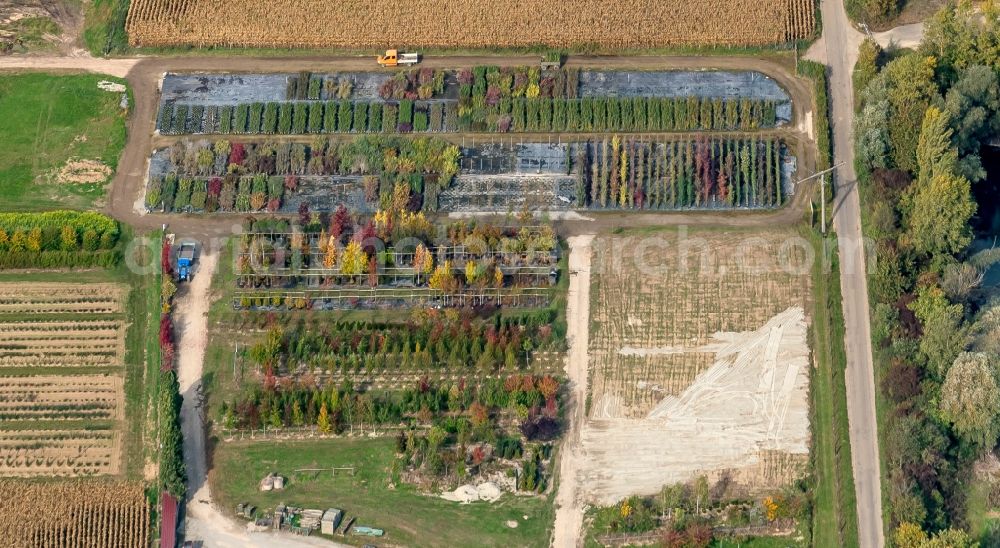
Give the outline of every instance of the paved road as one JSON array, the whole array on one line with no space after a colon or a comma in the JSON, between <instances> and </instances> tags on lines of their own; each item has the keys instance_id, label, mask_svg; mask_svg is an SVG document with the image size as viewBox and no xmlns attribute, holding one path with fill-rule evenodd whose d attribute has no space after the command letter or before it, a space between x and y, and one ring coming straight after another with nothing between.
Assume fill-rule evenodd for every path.
<instances>
[{"instance_id":1,"label":"paved road","mask_svg":"<svg viewBox=\"0 0 1000 548\"><path fill-rule=\"evenodd\" d=\"M865 273L865 259L860 220L860 207L854 170L853 147L851 134L854 109L851 77L857 54L858 34L851 25L843 8L843 0L822 0L822 11L826 56L830 69L831 118L835 163L844 162L844 167L836 172L837 197L834 218L841 264L841 284L846 331L847 368L846 375L849 429L857 504L860 547L865 548L880 548L884 545L877 427L868 294Z\"/></svg>"}]
</instances>

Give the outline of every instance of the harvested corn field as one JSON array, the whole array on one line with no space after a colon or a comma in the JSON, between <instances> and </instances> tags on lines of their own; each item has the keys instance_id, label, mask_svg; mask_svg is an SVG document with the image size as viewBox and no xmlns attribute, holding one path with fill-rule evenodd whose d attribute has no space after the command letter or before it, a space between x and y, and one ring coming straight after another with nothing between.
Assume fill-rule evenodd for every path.
<instances>
[{"instance_id":1,"label":"harvested corn field","mask_svg":"<svg viewBox=\"0 0 1000 548\"><path fill-rule=\"evenodd\" d=\"M518 47L540 45L559 47L597 45L608 48L629 48L686 45L763 45L785 43L812 36L814 28L814 5L808 0L733 0L671 1L628 0L612 3L595 0L581 0L569 4L539 0L488 2L484 0L419 0L391 5L355 0L328 2L317 0L285 0L278 2L222 2L211 0L132 0L125 26L132 46L336 47L373 49L401 46L426 47Z\"/></svg>"},{"instance_id":2,"label":"harvested corn field","mask_svg":"<svg viewBox=\"0 0 1000 548\"><path fill-rule=\"evenodd\" d=\"M0 535L7 547L18 548L55 546L66 548L99 546L109 548L136 548L150 546L150 509L141 484L67 481L37 483L9 480L0 482Z\"/></svg>"},{"instance_id":3,"label":"harvested corn field","mask_svg":"<svg viewBox=\"0 0 1000 548\"><path fill-rule=\"evenodd\" d=\"M809 354L805 309L809 290L807 272L812 255L794 234L664 233L647 236L602 238L595 242L593 293L589 350L591 405L580 437L585 458L578 477L596 503L609 504L631 494L653 494L664 484L689 480L702 473L716 480L725 473L739 489L752 494L785 485L804 473L808 457L808 382Z\"/></svg>"},{"instance_id":4,"label":"harvested corn field","mask_svg":"<svg viewBox=\"0 0 1000 548\"><path fill-rule=\"evenodd\" d=\"M121 448L121 434L113 431L63 430L0 430L0 477L47 477L60 476L64 477L115 474L119 473Z\"/></svg>"}]
</instances>

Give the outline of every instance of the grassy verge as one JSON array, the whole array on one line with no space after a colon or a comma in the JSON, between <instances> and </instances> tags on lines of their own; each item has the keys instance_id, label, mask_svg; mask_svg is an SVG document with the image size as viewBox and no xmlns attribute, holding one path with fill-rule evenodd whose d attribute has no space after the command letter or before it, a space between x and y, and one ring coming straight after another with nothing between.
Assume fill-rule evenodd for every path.
<instances>
[{"instance_id":1,"label":"grassy verge","mask_svg":"<svg viewBox=\"0 0 1000 548\"><path fill-rule=\"evenodd\" d=\"M812 455L815 480L813 518L813 545L819 547L858 546L857 518L847 411L845 373L846 366L845 333L838 263L835 251L828 271L820 259L813 267L814 296L812 336L815 355L815 368L811 384L811 399L813 434L813 448ZM815 249L822 250L824 243L816 234L810 234ZM837 241L830 239L826 245L835 246Z\"/></svg>"},{"instance_id":2,"label":"grassy verge","mask_svg":"<svg viewBox=\"0 0 1000 548\"><path fill-rule=\"evenodd\" d=\"M831 166L832 151L831 132L829 117L829 102L826 66L816 62L804 60L799 60L797 64L799 75L809 78L814 82L815 106L816 115L814 119L814 127L818 151L817 160L817 171L827 169Z\"/></svg>"},{"instance_id":3,"label":"grassy verge","mask_svg":"<svg viewBox=\"0 0 1000 548\"><path fill-rule=\"evenodd\" d=\"M114 172L126 139L125 115L119 107L120 94L101 90L96 85L102 80L125 82L108 76L87 74L73 75L57 75L42 73L20 73L0 77L0 141L4 146L0 148L0 198L5 209L34 211L66 206L77 208L89 208L102 201L109 176L102 181L90 183L57 183L55 174L71 158L99 161Z\"/></svg>"},{"instance_id":4,"label":"grassy verge","mask_svg":"<svg viewBox=\"0 0 1000 548\"><path fill-rule=\"evenodd\" d=\"M394 455L394 439L327 439L276 443L242 442L217 443L214 455L214 468L210 477L213 492L225 512L232 512L238 502L251 502L261 510L283 503L317 509L340 508L346 513L346 519L357 518L356 525L365 525L384 529L387 535L376 543L406 546L495 546L547 547L554 516L552 502L543 497L518 497L506 495L494 504L480 503L464 505L421 494L398 478L399 461ZM285 490L276 492L260 492L257 487L261 478L274 470L288 477ZM293 472L302 468L327 468L341 466L355 466L355 474L322 472ZM338 535L336 541L357 545L369 544L372 539ZM508 527L507 521L517 522L517 528Z\"/></svg>"},{"instance_id":5,"label":"grassy verge","mask_svg":"<svg viewBox=\"0 0 1000 548\"><path fill-rule=\"evenodd\" d=\"M129 0L91 0L86 10L83 38L88 50L95 56L102 56L114 53L125 53L128 49L128 42L125 24L129 6Z\"/></svg>"},{"instance_id":6,"label":"grassy verge","mask_svg":"<svg viewBox=\"0 0 1000 548\"><path fill-rule=\"evenodd\" d=\"M155 462L156 456L155 439L149 435L148 411L155 400L156 372L159 365L159 347L157 343L157 335L159 324L159 275L134 272L122 265L119 279L131 288L126 307L126 316L130 324L126 342L126 365L125 388L126 410L126 473L129 479L143 479L146 461ZM143 259L157 265L156 246L152 244L141 248L143 252ZM131 235L126 232L126 238L131 239Z\"/></svg>"}]
</instances>

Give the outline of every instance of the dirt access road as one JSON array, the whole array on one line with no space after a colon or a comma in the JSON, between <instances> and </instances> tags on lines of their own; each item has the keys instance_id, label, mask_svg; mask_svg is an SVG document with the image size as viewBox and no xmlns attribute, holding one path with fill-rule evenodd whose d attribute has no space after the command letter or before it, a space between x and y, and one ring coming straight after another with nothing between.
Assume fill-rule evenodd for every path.
<instances>
[{"instance_id":1,"label":"dirt access road","mask_svg":"<svg viewBox=\"0 0 1000 548\"><path fill-rule=\"evenodd\" d=\"M568 431L561 446L561 451L556 501L557 505L552 545L557 548L576 546L580 543L584 515L583 506L583 494L578 480L582 457L581 431L586 417L585 405L588 387L588 352L589 340L591 268L592 253L591 244L594 238L593 234L570 237L567 242L570 248L569 263L570 279L567 302L569 352L567 360L567 373L570 389L570 396L566 407L570 410Z\"/></svg>"},{"instance_id":2,"label":"dirt access road","mask_svg":"<svg viewBox=\"0 0 1000 548\"><path fill-rule=\"evenodd\" d=\"M843 0L822 0L822 8L824 49L816 50L829 66L832 129L835 163L843 163L845 167L835 172L836 196L834 223L838 237L847 353L846 388L852 461L857 502L859 545L864 548L881 548L884 544L879 457L869 304L859 198L853 158L852 123L854 114L852 75L862 37L852 26L843 7ZM905 29L904 34L912 33L912 29Z\"/></svg>"}]
</instances>

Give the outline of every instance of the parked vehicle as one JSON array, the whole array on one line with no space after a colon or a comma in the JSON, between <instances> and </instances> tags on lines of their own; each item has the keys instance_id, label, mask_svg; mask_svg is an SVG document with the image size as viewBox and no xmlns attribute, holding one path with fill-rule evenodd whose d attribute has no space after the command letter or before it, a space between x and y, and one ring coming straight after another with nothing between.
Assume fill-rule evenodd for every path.
<instances>
[{"instance_id":1,"label":"parked vehicle","mask_svg":"<svg viewBox=\"0 0 1000 548\"><path fill-rule=\"evenodd\" d=\"M402 65L407 66L417 64L420 60L419 53L400 53L395 49L386 50L385 54L377 57L378 64L383 67L394 67Z\"/></svg>"},{"instance_id":2,"label":"parked vehicle","mask_svg":"<svg viewBox=\"0 0 1000 548\"><path fill-rule=\"evenodd\" d=\"M177 275L179 281L190 281L192 274L193 265L195 260L196 244L188 242L181 244L178 254L177 263Z\"/></svg>"}]
</instances>

